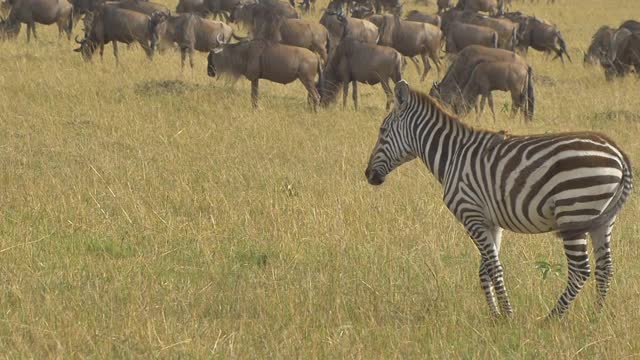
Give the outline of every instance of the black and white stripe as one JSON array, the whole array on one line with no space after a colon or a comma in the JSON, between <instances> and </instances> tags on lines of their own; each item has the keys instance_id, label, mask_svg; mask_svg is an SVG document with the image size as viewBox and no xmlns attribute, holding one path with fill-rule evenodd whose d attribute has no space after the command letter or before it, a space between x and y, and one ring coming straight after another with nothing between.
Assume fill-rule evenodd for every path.
<instances>
[{"instance_id":1,"label":"black and white stripe","mask_svg":"<svg viewBox=\"0 0 640 360\"><path fill-rule=\"evenodd\" d=\"M365 175L372 185L383 184L386 175L403 163L417 157L421 159L444 187L444 203L463 225L478 248L481 256L479 276L492 315L509 315L512 311L503 280L503 269L499 259L502 229L529 234L556 231L562 236L568 264L568 285L550 315L561 316L578 294L591 272L587 252L587 232L591 235L596 261L595 274L599 296L598 305L604 304L612 273L610 246L611 232L616 216L632 190L632 177L629 160L613 142L601 134L588 132L527 136L511 136L501 133L477 130L467 126L450 115L426 95L412 91L406 82L400 81L395 88L395 109L383 120L378 140L372 152ZM494 292L497 297L499 311L494 298Z\"/></svg>"}]
</instances>

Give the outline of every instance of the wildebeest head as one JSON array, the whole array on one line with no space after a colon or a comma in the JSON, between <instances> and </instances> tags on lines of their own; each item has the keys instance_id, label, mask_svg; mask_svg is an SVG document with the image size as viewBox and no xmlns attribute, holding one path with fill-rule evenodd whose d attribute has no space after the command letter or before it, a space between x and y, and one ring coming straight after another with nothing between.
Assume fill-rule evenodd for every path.
<instances>
[{"instance_id":1,"label":"wildebeest head","mask_svg":"<svg viewBox=\"0 0 640 360\"><path fill-rule=\"evenodd\" d=\"M82 58L86 61L90 61L92 58L92 56L95 51L97 47L97 44L89 38L87 37L81 40L78 40L78 36L75 36L75 42L80 46L73 51L77 52L81 52Z\"/></svg>"},{"instance_id":2,"label":"wildebeest head","mask_svg":"<svg viewBox=\"0 0 640 360\"><path fill-rule=\"evenodd\" d=\"M0 39L13 38L17 36L20 30L21 24L19 21L11 21L11 19L6 19L0 16Z\"/></svg>"},{"instance_id":3,"label":"wildebeest head","mask_svg":"<svg viewBox=\"0 0 640 360\"><path fill-rule=\"evenodd\" d=\"M351 9L351 16L354 18L364 19L374 14L374 9L372 5L370 4L358 4Z\"/></svg>"},{"instance_id":4,"label":"wildebeest head","mask_svg":"<svg viewBox=\"0 0 640 360\"><path fill-rule=\"evenodd\" d=\"M208 56L207 71L208 76L215 77L224 73L236 77L242 75L246 67L247 55L243 50L246 48L249 41L244 41L233 44L226 44L221 33L217 37L218 46L211 49Z\"/></svg>"},{"instance_id":5,"label":"wildebeest head","mask_svg":"<svg viewBox=\"0 0 640 360\"><path fill-rule=\"evenodd\" d=\"M149 22L149 33L151 34L150 45L154 51L159 41L160 36L159 25L166 21L169 17L169 14L165 13L161 11L154 11L150 17Z\"/></svg>"}]
</instances>

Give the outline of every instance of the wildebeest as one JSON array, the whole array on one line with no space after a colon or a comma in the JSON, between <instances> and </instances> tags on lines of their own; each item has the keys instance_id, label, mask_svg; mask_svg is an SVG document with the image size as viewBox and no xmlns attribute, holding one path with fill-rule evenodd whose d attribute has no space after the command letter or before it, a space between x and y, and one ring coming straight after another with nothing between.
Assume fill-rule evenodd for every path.
<instances>
[{"instance_id":1,"label":"wildebeest","mask_svg":"<svg viewBox=\"0 0 640 360\"><path fill-rule=\"evenodd\" d=\"M164 5L156 3L150 1L140 0L123 0L121 1L115 1L109 4L116 6L120 8L134 11L142 13L151 16L155 13L162 13L168 16L170 15L170 10Z\"/></svg>"},{"instance_id":2,"label":"wildebeest","mask_svg":"<svg viewBox=\"0 0 640 360\"><path fill-rule=\"evenodd\" d=\"M488 61L477 64L474 69L462 92L463 102L465 106L465 112L467 112L470 105L477 104L478 97L482 96L480 112L484 109L485 98L488 102L495 121L495 113L493 99L491 92L495 90L506 91L510 92L512 103L512 116L516 114L518 110L522 110L526 121L533 118L535 100L531 66L514 61L506 61L498 62Z\"/></svg>"},{"instance_id":3,"label":"wildebeest","mask_svg":"<svg viewBox=\"0 0 640 360\"><path fill-rule=\"evenodd\" d=\"M213 14L214 18L218 18L225 21L234 21L231 19L231 15L235 10L237 8L244 5L242 0L204 0L207 8L209 12Z\"/></svg>"},{"instance_id":4,"label":"wildebeest","mask_svg":"<svg viewBox=\"0 0 640 360\"><path fill-rule=\"evenodd\" d=\"M302 47L310 50L320 55L324 63L326 63L331 46L331 40L328 30L321 24L307 20L294 18L288 18L282 15L280 11L271 9L265 12L259 12L253 15L253 20L250 27L253 38L258 38L280 43L287 45ZM243 23L248 19L243 19Z\"/></svg>"},{"instance_id":5,"label":"wildebeest","mask_svg":"<svg viewBox=\"0 0 640 360\"><path fill-rule=\"evenodd\" d=\"M389 12L395 15L400 16L402 11L402 8L399 0L374 0L376 11L379 14L385 11Z\"/></svg>"},{"instance_id":6,"label":"wildebeest","mask_svg":"<svg viewBox=\"0 0 640 360\"><path fill-rule=\"evenodd\" d=\"M498 35L496 31L487 27L454 22L454 23L450 25L446 37L446 48L448 53L457 53L466 47L473 44L496 48L498 47Z\"/></svg>"},{"instance_id":7,"label":"wildebeest","mask_svg":"<svg viewBox=\"0 0 640 360\"><path fill-rule=\"evenodd\" d=\"M378 41L379 33L378 27L374 24L366 20L361 19L357 19L350 17L346 17L347 21L347 27L346 27L349 37L365 42L374 44ZM327 9L323 14L320 20L320 22L329 32L331 39L332 47L335 47L343 36L345 29L342 22L338 19L338 15L343 16L343 15L331 9Z\"/></svg>"},{"instance_id":8,"label":"wildebeest","mask_svg":"<svg viewBox=\"0 0 640 360\"><path fill-rule=\"evenodd\" d=\"M233 38L240 40L244 38L237 37L230 26L222 22L203 18L197 15L190 13L168 17L166 31L164 34L165 39L173 43L177 43L181 53L181 65L183 69L185 60L188 53L191 69L194 66L193 57L194 50L204 52L208 52L212 49L220 46L219 39L222 39L223 43L227 43Z\"/></svg>"},{"instance_id":9,"label":"wildebeest","mask_svg":"<svg viewBox=\"0 0 640 360\"><path fill-rule=\"evenodd\" d=\"M459 10L466 10L478 12L487 12L491 14L499 14L503 12L503 0L459 0L456 6Z\"/></svg>"},{"instance_id":10,"label":"wildebeest","mask_svg":"<svg viewBox=\"0 0 640 360\"><path fill-rule=\"evenodd\" d=\"M202 17L206 17L210 14L206 0L179 0L179 1L176 7L176 13L193 13L198 15Z\"/></svg>"},{"instance_id":11,"label":"wildebeest","mask_svg":"<svg viewBox=\"0 0 640 360\"><path fill-rule=\"evenodd\" d=\"M129 44L137 42L141 45L150 60L152 57L160 37L159 30L159 26L167 19L168 15L164 13L160 12L155 13L150 17L142 13L117 7L117 6L106 4L93 13L92 19L90 22L90 28L85 29L85 38L81 41L75 40L81 46L73 51L81 53L83 57L86 61L90 61L96 48L100 47L100 55L102 59L104 49L104 45L112 41L116 65L119 64L117 42Z\"/></svg>"},{"instance_id":12,"label":"wildebeest","mask_svg":"<svg viewBox=\"0 0 640 360\"><path fill-rule=\"evenodd\" d=\"M0 32L2 36L13 37L17 36L20 30L21 22L27 24L27 42L29 42L33 31L33 36L37 39L35 23L47 25L56 23L59 31L59 36L65 31L69 40L73 27L73 6L66 0L14 0L11 4L11 9L7 19L0 20Z\"/></svg>"},{"instance_id":13,"label":"wildebeest","mask_svg":"<svg viewBox=\"0 0 640 360\"><path fill-rule=\"evenodd\" d=\"M401 20L398 16L387 15L380 29L380 36L378 44L392 47L397 50L403 55L412 58L420 54L424 67L421 77L421 81L423 81L431 67L428 60L429 57L434 63L439 74L440 70L440 63L439 54L443 37L442 31L432 24Z\"/></svg>"},{"instance_id":14,"label":"wildebeest","mask_svg":"<svg viewBox=\"0 0 640 360\"><path fill-rule=\"evenodd\" d=\"M346 107L349 83L352 82L354 107L358 110L358 99L357 82L373 85L380 83L387 97L386 109L388 110L393 100L388 80L391 79L395 82L399 81L402 77L401 71L403 62L401 53L392 48L358 41L349 36L345 36L340 42L325 69L325 80L319 86L322 101L325 105L334 102L342 84L343 88L343 108ZM341 17L346 22L345 18Z\"/></svg>"},{"instance_id":15,"label":"wildebeest","mask_svg":"<svg viewBox=\"0 0 640 360\"><path fill-rule=\"evenodd\" d=\"M71 3L73 5L74 19L74 23L77 23L80 19L81 16L94 11L103 4L105 3L105 0L72 0Z\"/></svg>"},{"instance_id":16,"label":"wildebeest","mask_svg":"<svg viewBox=\"0 0 640 360\"><path fill-rule=\"evenodd\" d=\"M499 47L508 50L515 51L518 41L517 35L519 27L519 23L513 21L507 18L495 18L482 15L473 12L450 9L442 14L442 28L445 35L448 31L449 25L457 21L464 23L492 28L494 30L498 33L499 41Z\"/></svg>"},{"instance_id":17,"label":"wildebeest","mask_svg":"<svg viewBox=\"0 0 640 360\"><path fill-rule=\"evenodd\" d=\"M0 16L7 16L9 13L11 9L11 4L9 0L0 0Z\"/></svg>"},{"instance_id":18,"label":"wildebeest","mask_svg":"<svg viewBox=\"0 0 640 360\"><path fill-rule=\"evenodd\" d=\"M281 18L299 18L298 14L295 10L289 3L277 0L263 0L258 3L250 3L246 4L240 3L233 7L230 13L229 20L238 24L246 26L252 29L259 28L261 24L267 23L274 20L274 17Z\"/></svg>"},{"instance_id":19,"label":"wildebeest","mask_svg":"<svg viewBox=\"0 0 640 360\"><path fill-rule=\"evenodd\" d=\"M611 39L611 43L607 53L607 64L609 67L605 67L605 73L608 80L610 80L615 70L615 75L622 76L628 73L628 68L635 68L636 75L640 76L640 32L632 32L627 28L619 28L613 35Z\"/></svg>"},{"instance_id":20,"label":"wildebeest","mask_svg":"<svg viewBox=\"0 0 640 360\"><path fill-rule=\"evenodd\" d=\"M592 40L589 47L585 53L583 61L585 65L592 65L605 63L607 58L606 57L608 51L611 45L611 39L616 30L613 28L605 25L605 26L600 27L592 37Z\"/></svg>"},{"instance_id":21,"label":"wildebeest","mask_svg":"<svg viewBox=\"0 0 640 360\"><path fill-rule=\"evenodd\" d=\"M457 57L447 70L446 74L440 82L434 82L430 92L430 96L434 97L457 113L462 112L462 91L471 77L472 70L479 64L485 62L514 62L522 64L524 66L528 66L523 58L515 53L507 50L496 48L489 48L479 45L470 45L459 52Z\"/></svg>"},{"instance_id":22,"label":"wildebeest","mask_svg":"<svg viewBox=\"0 0 640 360\"><path fill-rule=\"evenodd\" d=\"M564 64L564 54L571 63L571 58L567 51L566 44L561 33L554 24L544 20L529 16L521 16L513 20L519 22L519 28L517 33L518 39L518 48L526 54L528 47L547 53L553 51L556 55L554 59L559 57Z\"/></svg>"},{"instance_id":23,"label":"wildebeest","mask_svg":"<svg viewBox=\"0 0 640 360\"><path fill-rule=\"evenodd\" d=\"M328 61L328 56L331 46L330 36L328 31L322 24L301 19L282 19L279 26L280 38L281 43L288 45L306 48L320 55L324 63Z\"/></svg>"},{"instance_id":24,"label":"wildebeest","mask_svg":"<svg viewBox=\"0 0 640 360\"><path fill-rule=\"evenodd\" d=\"M315 111L319 102L320 96L315 86L315 79L317 75L321 84L323 82L322 73L322 62L318 55L307 49L275 43L260 39L232 44L224 44L210 52L208 58L208 75L214 77L219 73L227 73L235 77L244 76L251 82L251 103L256 108L258 104L258 91L259 79L264 79L283 84L288 84L298 79L308 91L308 100Z\"/></svg>"},{"instance_id":25,"label":"wildebeest","mask_svg":"<svg viewBox=\"0 0 640 360\"><path fill-rule=\"evenodd\" d=\"M437 0L438 12L439 13L441 13L446 10L454 7L454 0Z\"/></svg>"},{"instance_id":26,"label":"wildebeest","mask_svg":"<svg viewBox=\"0 0 640 360\"><path fill-rule=\"evenodd\" d=\"M619 28L624 28L632 32L640 32L640 22L633 20L627 20L621 24Z\"/></svg>"},{"instance_id":27,"label":"wildebeest","mask_svg":"<svg viewBox=\"0 0 640 360\"><path fill-rule=\"evenodd\" d=\"M441 27L441 19L439 15L433 14L429 14L421 12L417 10L411 10L406 14L405 20L410 21L418 22L427 23L431 24L439 28Z\"/></svg>"}]
</instances>

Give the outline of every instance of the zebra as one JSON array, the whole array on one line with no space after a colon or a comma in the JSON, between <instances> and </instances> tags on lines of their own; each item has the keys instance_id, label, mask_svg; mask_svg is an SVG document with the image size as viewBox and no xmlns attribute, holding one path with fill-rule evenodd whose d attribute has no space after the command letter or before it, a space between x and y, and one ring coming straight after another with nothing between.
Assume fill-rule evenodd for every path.
<instances>
[{"instance_id":1,"label":"zebra","mask_svg":"<svg viewBox=\"0 0 640 360\"><path fill-rule=\"evenodd\" d=\"M611 234L615 218L632 191L632 174L629 159L613 142L603 135L593 132L514 136L501 132L478 130L466 125L447 112L428 95L411 90L406 81L402 80L396 84L394 92L394 108L383 120L377 141L371 153L365 175L370 184L379 185L384 182L386 175L405 162L420 158L443 186L445 204L463 226L480 252L479 279L492 317L511 316L512 309L503 279L503 268L499 256L503 229L521 233L533 234L554 231L562 238L568 265L567 286L548 316L550 318L563 316L591 274L587 250L587 232L591 235L596 261L595 274L598 296L596 304L598 310L603 307L613 271L610 248Z\"/></svg>"}]
</instances>

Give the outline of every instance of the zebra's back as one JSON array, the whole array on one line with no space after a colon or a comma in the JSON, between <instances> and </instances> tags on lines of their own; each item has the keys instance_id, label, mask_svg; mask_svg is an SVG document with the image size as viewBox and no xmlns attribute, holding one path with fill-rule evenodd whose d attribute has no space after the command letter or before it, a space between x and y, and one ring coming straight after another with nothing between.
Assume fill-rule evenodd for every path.
<instances>
[{"instance_id":1,"label":"zebra's back","mask_svg":"<svg viewBox=\"0 0 640 360\"><path fill-rule=\"evenodd\" d=\"M482 150L469 146L468 154L460 153L468 162L460 167L461 171L459 177L445 185L445 192L451 194L449 203L455 214L470 203L482 207L484 215L496 225L516 232L527 233L537 233L550 231L585 230L600 218L607 215L609 206L621 207L631 189L631 174L629 161L622 151L608 138L598 133L565 133L565 134L505 137L496 141L488 141ZM625 186L629 187L625 193Z\"/></svg>"}]
</instances>

